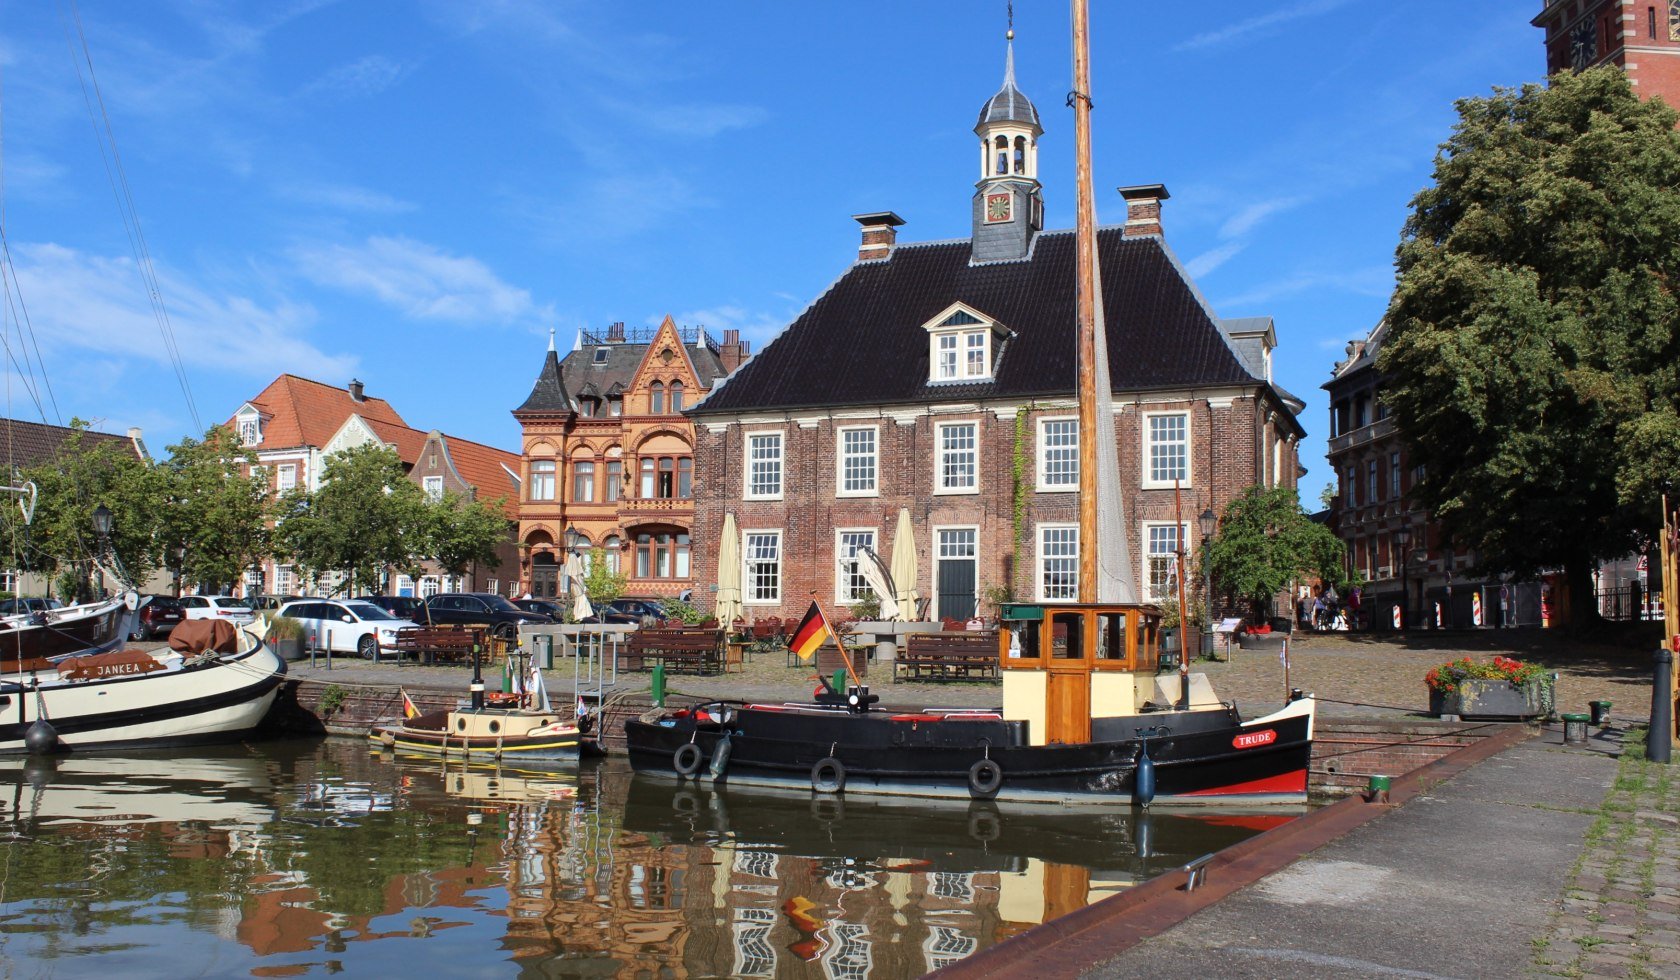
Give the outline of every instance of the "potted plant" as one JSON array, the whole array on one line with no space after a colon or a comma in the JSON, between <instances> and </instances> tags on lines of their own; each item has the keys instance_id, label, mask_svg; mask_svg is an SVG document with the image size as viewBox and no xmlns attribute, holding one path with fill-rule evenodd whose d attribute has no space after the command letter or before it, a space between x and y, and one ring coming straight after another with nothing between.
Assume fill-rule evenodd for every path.
<instances>
[{"instance_id":1,"label":"potted plant","mask_svg":"<svg viewBox=\"0 0 1680 980\"><path fill-rule=\"evenodd\" d=\"M304 655L304 645L305 627L301 621L288 616L276 615L270 620L266 637L276 654L286 661L300 661Z\"/></svg>"},{"instance_id":2,"label":"potted plant","mask_svg":"<svg viewBox=\"0 0 1680 980\"><path fill-rule=\"evenodd\" d=\"M1425 681L1429 691L1431 713L1438 716L1451 715L1469 719L1517 719L1541 717L1549 714L1554 703L1553 677L1540 666L1502 656L1496 656L1489 662L1480 662L1464 657L1433 668L1426 674Z\"/></svg>"}]
</instances>

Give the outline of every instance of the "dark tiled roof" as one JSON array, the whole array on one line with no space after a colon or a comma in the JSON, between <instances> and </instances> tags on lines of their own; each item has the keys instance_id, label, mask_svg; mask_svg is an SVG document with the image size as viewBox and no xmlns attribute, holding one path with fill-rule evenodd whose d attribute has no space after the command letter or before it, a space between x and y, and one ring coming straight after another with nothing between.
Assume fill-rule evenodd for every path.
<instances>
[{"instance_id":1,"label":"dark tiled roof","mask_svg":"<svg viewBox=\"0 0 1680 980\"><path fill-rule=\"evenodd\" d=\"M12 467L27 468L56 458L63 443L73 432L72 428L17 420L0 418L0 464L8 473ZM144 459L127 436L84 430L83 446L90 449L104 443L109 443L133 453L137 458Z\"/></svg>"},{"instance_id":2,"label":"dark tiled roof","mask_svg":"<svg viewBox=\"0 0 1680 980\"><path fill-rule=\"evenodd\" d=\"M1075 385L1074 235L1069 231L1039 234L1030 260L970 266L968 240L896 247L887 261L858 263L762 351L691 412L696 415L764 409L1071 395ZM1098 238L1112 385L1116 391L1222 384L1256 384L1157 237L1126 238L1117 228L1100 230ZM999 354L995 380L975 384L929 384L928 335L922 325L959 300L1013 331Z\"/></svg>"},{"instance_id":3,"label":"dark tiled roof","mask_svg":"<svg viewBox=\"0 0 1680 980\"><path fill-rule=\"evenodd\" d=\"M552 413L571 412L573 408L563 377L556 352L551 348L546 354L543 367L529 397L515 412Z\"/></svg>"},{"instance_id":4,"label":"dark tiled roof","mask_svg":"<svg viewBox=\"0 0 1680 980\"><path fill-rule=\"evenodd\" d=\"M585 385L594 385L596 391L621 395L630 389L638 368L647 354L650 343L610 343L598 345L587 345L568 353L561 363L565 378L581 394ZM693 364L701 386L709 390L726 372L717 354L710 347L687 344L682 349ZM597 361L597 351L607 351L606 361Z\"/></svg>"}]
</instances>

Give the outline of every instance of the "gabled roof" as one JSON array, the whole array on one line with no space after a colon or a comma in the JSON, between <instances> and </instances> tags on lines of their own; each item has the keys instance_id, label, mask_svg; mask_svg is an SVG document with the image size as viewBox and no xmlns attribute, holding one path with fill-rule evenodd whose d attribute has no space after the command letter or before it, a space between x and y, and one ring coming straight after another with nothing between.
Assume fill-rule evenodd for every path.
<instances>
[{"instance_id":1,"label":"gabled roof","mask_svg":"<svg viewBox=\"0 0 1680 980\"><path fill-rule=\"evenodd\" d=\"M74 430L68 427L0 418L0 465L7 471L14 467L25 468L55 459ZM133 438L88 430L83 431L83 446L91 449L103 443L109 443L131 452L140 460L147 461Z\"/></svg>"},{"instance_id":2,"label":"gabled roof","mask_svg":"<svg viewBox=\"0 0 1680 980\"><path fill-rule=\"evenodd\" d=\"M1320 387L1330 389L1346 378L1367 369L1374 370L1377 358L1386 340L1389 323L1384 319L1378 322L1363 340L1350 341L1345 348L1345 359L1336 363L1332 369L1332 378Z\"/></svg>"},{"instance_id":3,"label":"gabled roof","mask_svg":"<svg viewBox=\"0 0 1680 980\"><path fill-rule=\"evenodd\" d=\"M477 498L487 502L501 497L503 511L509 520L517 520L519 507L519 483L514 474L519 471L520 458L518 454L440 433L432 433L439 438L447 455L457 474L476 490Z\"/></svg>"},{"instance_id":4,"label":"gabled roof","mask_svg":"<svg viewBox=\"0 0 1680 980\"><path fill-rule=\"evenodd\" d=\"M410 427L369 419L364 419L369 428L373 430L384 443L394 446L401 460L406 467L413 467L418 462L426 440L426 434Z\"/></svg>"},{"instance_id":5,"label":"gabled roof","mask_svg":"<svg viewBox=\"0 0 1680 980\"><path fill-rule=\"evenodd\" d=\"M248 403L263 414L262 439L256 448L265 450L269 449L324 446L353 413L371 422L379 422L406 427L404 420L383 398L353 399L346 388L332 386L290 374L282 374ZM237 415L227 421L229 426L236 426Z\"/></svg>"},{"instance_id":6,"label":"gabled roof","mask_svg":"<svg viewBox=\"0 0 1680 980\"><path fill-rule=\"evenodd\" d=\"M694 415L759 410L997 398L1071 396L1075 387L1074 234L1063 231L1041 233L1028 260L971 266L969 240L897 245L888 260L855 264L761 352L690 412ZM1262 383L1238 360L1206 306L1157 236L1125 239L1119 227L1099 230L1098 246L1112 383L1115 391ZM982 311L1013 331L998 355L994 379L974 383L929 385L928 335L922 326L956 301Z\"/></svg>"},{"instance_id":7,"label":"gabled roof","mask_svg":"<svg viewBox=\"0 0 1680 980\"><path fill-rule=\"evenodd\" d=\"M566 387L557 353L551 345L546 354L544 363L530 395L523 404L513 411L516 416L521 413L533 413L548 414L573 412L575 408Z\"/></svg>"},{"instance_id":8,"label":"gabled roof","mask_svg":"<svg viewBox=\"0 0 1680 980\"><path fill-rule=\"evenodd\" d=\"M530 398L514 414L569 411L574 409L552 407L567 390L576 391L581 398L587 393L597 397L620 397L632 387L637 372L653 344L645 342L612 342L599 344L582 344L557 361L551 351ZM703 390L709 390L728 373L717 353L709 343L683 345L679 341L678 346L689 360ZM550 382L551 365L555 382Z\"/></svg>"}]
</instances>

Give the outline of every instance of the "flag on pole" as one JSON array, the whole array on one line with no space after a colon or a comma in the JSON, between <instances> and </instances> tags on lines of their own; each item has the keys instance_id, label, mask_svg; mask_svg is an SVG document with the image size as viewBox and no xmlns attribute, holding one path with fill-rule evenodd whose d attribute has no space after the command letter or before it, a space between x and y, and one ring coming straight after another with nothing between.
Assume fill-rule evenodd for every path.
<instances>
[{"instance_id":1,"label":"flag on pole","mask_svg":"<svg viewBox=\"0 0 1680 980\"><path fill-rule=\"evenodd\" d=\"M818 648L833 638L833 633L818 604L813 600L807 613L788 642L789 649L803 660L810 660Z\"/></svg>"},{"instance_id":2,"label":"flag on pole","mask_svg":"<svg viewBox=\"0 0 1680 980\"><path fill-rule=\"evenodd\" d=\"M411 719L419 715L419 711L405 690L399 689L402 699L404 719Z\"/></svg>"}]
</instances>

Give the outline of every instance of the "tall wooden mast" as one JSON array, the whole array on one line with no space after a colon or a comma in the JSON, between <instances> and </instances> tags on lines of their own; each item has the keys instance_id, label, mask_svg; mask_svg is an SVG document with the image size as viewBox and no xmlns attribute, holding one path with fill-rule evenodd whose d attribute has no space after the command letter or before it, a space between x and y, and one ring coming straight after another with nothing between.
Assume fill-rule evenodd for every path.
<instances>
[{"instance_id":1,"label":"tall wooden mast","mask_svg":"<svg viewBox=\"0 0 1680 980\"><path fill-rule=\"evenodd\" d=\"M1076 162L1076 305L1078 428L1080 452L1078 600L1083 603L1098 602L1098 512L1096 450L1097 419L1095 334L1096 326L1095 268L1096 258L1096 228L1090 128L1090 71L1087 0L1072 0L1073 90L1068 98L1074 110Z\"/></svg>"}]
</instances>

